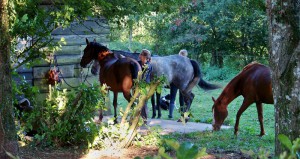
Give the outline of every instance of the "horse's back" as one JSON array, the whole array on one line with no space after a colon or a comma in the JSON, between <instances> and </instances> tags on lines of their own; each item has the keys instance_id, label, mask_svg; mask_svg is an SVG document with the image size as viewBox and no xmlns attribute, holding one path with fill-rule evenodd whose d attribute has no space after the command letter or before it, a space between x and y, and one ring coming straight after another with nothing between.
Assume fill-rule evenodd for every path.
<instances>
[{"instance_id":1,"label":"horse's back","mask_svg":"<svg viewBox=\"0 0 300 159\"><path fill-rule=\"evenodd\" d=\"M244 68L240 75L242 80L243 88L242 92L244 97L255 98L253 99L257 102L268 103L272 104L273 102L272 88L270 68L264 65L257 63L251 63Z\"/></svg>"},{"instance_id":2,"label":"horse's back","mask_svg":"<svg viewBox=\"0 0 300 159\"><path fill-rule=\"evenodd\" d=\"M160 76L165 75L169 83L173 83L180 89L182 89L186 87L189 82L193 77L194 72L193 71L193 67L189 59L185 57L178 55L170 55L168 56L156 57L152 57L151 64L153 68L152 76ZM183 81L188 81L186 82L181 82Z\"/></svg>"}]
</instances>

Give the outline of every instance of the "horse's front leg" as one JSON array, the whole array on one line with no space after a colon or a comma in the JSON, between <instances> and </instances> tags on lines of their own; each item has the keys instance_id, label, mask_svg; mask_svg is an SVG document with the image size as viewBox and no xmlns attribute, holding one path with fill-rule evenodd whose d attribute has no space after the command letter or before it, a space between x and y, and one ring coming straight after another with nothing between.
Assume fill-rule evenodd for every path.
<instances>
[{"instance_id":1,"label":"horse's front leg","mask_svg":"<svg viewBox=\"0 0 300 159\"><path fill-rule=\"evenodd\" d=\"M160 102L161 94L157 92L156 93L157 107L156 105L158 112L158 117L156 118L160 119L162 114L161 115L161 111Z\"/></svg>"},{"instance_id":2,"label":"horse's front leg","mask_svg":"<svg viewBox=\"0 0 300 159\"><path fill-rule=\"evenodd\" d=\"M264 127L263 122L263 112L262 103L256 102L257 111L258 113L258 117L260 125L261 131L259 136L261 136L265 135Z\"/></svg>"},{"instance_id":3,"label":"horse's front leg","mask_svg":"<svg viewBox=\"0 0 300 159\"><path fill-rule=\"evenodd\" d=\"M114 114L114 119L115 117L114 122L115 123L117 123L117 104L118 92L113 92L114 95L113 98Z\"/></svg>"},{"instance_id":4,"label":"horse's front leg","mask_svg":"<svg viewBox=\"0 0 300 159\"><path fill-rule=\"evenodd\" d=\"M101 123L103 118L103 111L100 107L99 112L99 123Z\"/></svg>"},{"instance_id":5,"label":"horse's front leg","mask_svg":"<svg viewBox=\"0 0 300 159\"><path fill-rule=\"evenodd\" d=\"M234 134L236 135L238 134L239 124L240 117L245 110L249 107L249 105L253 103L253 102L250 101L246 99L246 96L245 99L244 99L242 104L240 108L237 113L236 117L236 121L235 125L234 129L235 127Z\"/></svg>"}]
</instances>

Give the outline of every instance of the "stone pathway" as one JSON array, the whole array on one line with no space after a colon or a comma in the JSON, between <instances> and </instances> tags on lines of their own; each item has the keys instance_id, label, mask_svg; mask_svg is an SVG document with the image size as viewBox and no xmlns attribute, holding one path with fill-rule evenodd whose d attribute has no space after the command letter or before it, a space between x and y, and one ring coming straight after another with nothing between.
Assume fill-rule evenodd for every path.
<instances>
[{"instance_id":1,"label":"stone pathway","mask_svg":"<svg viewBox=\"0 0 300 159\"><path fill-rule=\"evenodd\" d=\"M160 126L162 130L161 134L167 134L176 132L181 133L189 133L193 132L202 131L212 130L212 126L211 124L201 123L192 122L188 122L184 124L181 122L177 122L177 120L173 120L155 119L148 119L148 126L151 127L156 126ZM139 131L142 132L147 130L148 129L146 126L142 126ZM226 129L231 128L230 126L222 126L221 129Z\"/></svg>"},{"instance_id":2,"label":"stone pathway","mask_svg":"<svg viewBox=\"0 0 300 159\"><path fill-rule=\"evenodd\" d=\"M173 119L174 120L156 119L148 119L148 124L149 125L140 127L139 132L144 133L151 127L157 126L161 127L162 131L159 133L163 135L176 132L181 133L188 133L200 131L205 131L212 130L212 125L210 124L204 123L188 122L184 124L181 122L177 122L177 120ZM221 129L227 129L232 128L231 126L222 126ZM111 118L111 116L105 116L103 120L105 121L109 118ZM95 121L97 118L96 116Z\"/></svg>"}]
</instances>

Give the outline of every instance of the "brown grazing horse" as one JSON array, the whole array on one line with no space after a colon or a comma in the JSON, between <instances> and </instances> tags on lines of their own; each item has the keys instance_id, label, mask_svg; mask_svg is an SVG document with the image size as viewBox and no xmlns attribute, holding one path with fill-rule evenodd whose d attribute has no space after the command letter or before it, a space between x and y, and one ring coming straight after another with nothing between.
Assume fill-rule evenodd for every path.
<instances>
[{"instance_id":1,"label":"brown grazing horse","mask_svg":"<svg viewBox=\"0 0 300 159\"><path fill-rule=\"evenodd\" d=\"M237 76L232 79L224 89L220 96L215 100L212 96L214 103L212 108L213 114L213 121L212 125L214 130L220 130L220 128L228 114L227 108L228 104L236 98L241 95L244 97L243 103L237 113L234 133L236 136L238 132L238 128L240 117L245 110L253 103L256 103L257 111L261 129L260 136L263 136L265 133L263 123L263 112L262 103L270 104L274 103L273 99L271 78L270 69L264 65L260 64L256 62L253 62L244 67L244 68Z\"/></svg>"},{"instance_id":2,"label":"brown grazing horse","mask_svg":"<svg viewBox=\"0 0 300 159\"><path fill-rule=\"evenodd\" d=\"M136 79L139 71L141 71L141 67L137 61L131 58L120 58L113 53L106 47L100 44L95 41L90 43L87 38L86 40L87 45L84 50L84 54L82 58L80 63L81 67L85 67L93 60L97 60L100 65L100 71L99 76L101 85L106 84L109 86L109 90L113 91L114 96L113 99L114 111L115 123L117 120L117 115L116 113L118 92L122 92L125 98L129 103L131 96L131 89L133 85L133 79ZM103 115L100 109L99 121L102 121Z\"/></svg>"}]
</instances>

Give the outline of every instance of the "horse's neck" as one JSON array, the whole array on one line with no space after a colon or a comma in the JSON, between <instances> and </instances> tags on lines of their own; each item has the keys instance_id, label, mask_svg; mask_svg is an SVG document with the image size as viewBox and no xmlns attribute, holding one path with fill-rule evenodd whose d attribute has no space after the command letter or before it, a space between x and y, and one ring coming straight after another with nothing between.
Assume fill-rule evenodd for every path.
<instances>
[{"instance_id":1,"label":"horse's neck","mask_svg":"<svg viewBox=\"0 0 300 159\"><path fill-rule=\"evenodd\" d=\"M105 59L101 61L99 61L99 63L101 67L102 71L104 69L110 68L109 67L115 63L115 62L119 59L113 56L110 56Z\"/></svg>"},{"instance_id":2,"label":"horse's neck","mask_svg":"<svg viewBox=\"0 0 300 159\"><path fill-rule=\"evenodd\" d=\"M238 87L239 80L236 78L234 78L234 79L230 81L224 89L219 98L222 101L219 101L225 105L228 105L230 103L236 98L240 95L239 86Z\"/></svg>"}]
</instances>

